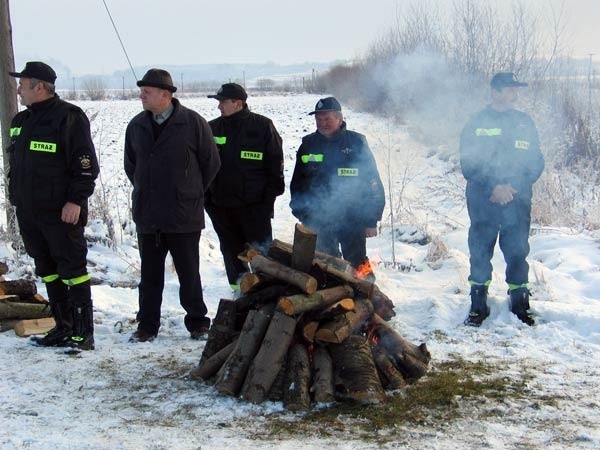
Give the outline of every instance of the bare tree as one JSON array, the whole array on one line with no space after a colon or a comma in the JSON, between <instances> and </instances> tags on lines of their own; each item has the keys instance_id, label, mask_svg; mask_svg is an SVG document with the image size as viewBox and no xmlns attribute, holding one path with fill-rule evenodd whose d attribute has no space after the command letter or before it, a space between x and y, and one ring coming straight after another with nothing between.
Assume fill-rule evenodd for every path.
<instances>
[{"instance_id":1,"label":"bare tree","mask_svg":"<svg viewBox=\"0 0 600 450\"><path fill-rule=\"evenodd\" d=\"M257 80L256 85L257 89L261 91L270 91L274 89L275 87L275 81L271 79L265 78L261 78Z\"/></svg>"},{"instance_id":2,"label":"bare tree","mask_svg":"<svg viewBox=\"0 0 600 450\"><path fill-rule=\"evenodd\" d=\"M99 77L87 78L83 83L83 89L89 99L93 101L102 100L106 98L106 86L103 80Z\"/></svg>"}]
</instances>

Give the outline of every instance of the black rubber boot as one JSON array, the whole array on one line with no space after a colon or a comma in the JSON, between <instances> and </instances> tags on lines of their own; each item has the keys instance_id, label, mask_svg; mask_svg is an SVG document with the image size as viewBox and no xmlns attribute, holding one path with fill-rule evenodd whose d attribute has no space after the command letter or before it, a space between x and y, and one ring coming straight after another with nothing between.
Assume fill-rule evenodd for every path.
<instances>
[{"instance_id":1,"label":"black rubber boot","mask_svg":"<svg viewBox=\"0 0 600 450\"><path fill-rule=\"evenodd\" d=\"M86 305L88 306L74 308L73 313L73 332L69 339L67 346L81 350L95 350L93 320L93 308L92 304Z\"/></svg>"},{"instance_id":2,"label":"black rubber boot","mask_svg":"<svg viewBox=\"0 0 600 450\"><path fill-rule=\"evenodd\" d=\"M508 292L510 295L510 308L511 312L517 316L521 321L530 326L534 325L535 321L530 311L529 299L530 293L527 288L519 288Z\"/></svg>"},{"instance_id":3,"label":"black rubber boot","mask_svg":"<svg viewBox=\"0 0 600 450\"><path fill-rule=\"evenodd\" d=\"M45 284L52 313L56 326L43 336L34 336L30 340L37 345L46 347L51 346L62 347L66 346L69 339L72 333L73 322L72 317L73 313L68 298L68 287L59 279Z\"/></svg>"},{"instance_id":4,"label":"black rubber boot","mask_svg":"<svg viewBox=\"0 0 600 450\"><path fill-rule=\"evenodd\" d=\"M472 285L470 294L471 300L471 308L468 316L464 322L465 325L470 326L479 327L482 323L490 314L490 309L487 305L487 301L488 287L484 285Z\"/></svg>"},{"instance_id":5,"label":"black rubber boot","mask_svg":"<svg viewBox=\"0 0 600 450\"><path fill-rule=\"evenodd\" d=\"M84 350L91 350L95 349L94 336L93 311L93 306L91 298L91 291L90 282L89 281L69 287L69 299L73 309L73 331L70 337L67 345L75 349Z\"/></svg>"}]
</instances>

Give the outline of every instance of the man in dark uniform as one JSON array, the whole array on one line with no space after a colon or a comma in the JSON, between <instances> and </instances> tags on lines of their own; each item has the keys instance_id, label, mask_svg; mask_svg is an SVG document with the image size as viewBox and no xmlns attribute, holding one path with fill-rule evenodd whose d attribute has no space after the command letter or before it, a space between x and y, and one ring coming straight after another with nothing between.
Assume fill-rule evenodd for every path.
<instances>
[{"instance_id":1,"label":"man in dark uniform","mask_svg":"<svg viewBox=\"0 0 600 450\"><path fill-rule=\"evenodd\" d=\"M173 95L176 89L168 72L161 69L150 69L137 84L140 88L140 96L144 110L133 118L128 125L125 138L124 169L133 186L132 199L133 218L136 224L141 261L141 278L139 286L139 298L138 327L129 340L133 342L153 341L159 331L166 255L170 251L180 284L180 302L186 312L184 323L192 338L199 339L206 335L210 324L203 297L199 266L199 241L204 225L204 195L220 166L218 153L209 125L199 114L183 106Z\"/></svg>"},{"instance_id":2,"label":"man in dark uniform","mask_svg":"<svg viewBox=\"0 0 600 450\"><path fill-rule=\"evenodd\" d=\"M460 147L460 158L462 171L467 181L466 195L470 224L468 239L470 258L471 309L465 325L479 326L489 314L487 295L492 275L491 261L497 238L506 262L506 281L509 287L511 311L525 324L534 325L534 320L529 311L528 266L526 259L530 249L528 241L531 217L532 186L542 173L544 166L544 160L540 150L538 134L533 120L525 113L514 109L519 88L528 85L517 80L513 73L500 72L491 79L491 104L471 118L461 134Z\"/></svg>"},{"instance_id":3,"label":"man in dark uniform","mask_svg":"<svg viewBox=\"0 0 600 450\"><path fill-rule=\"evenodd\" d=\"M274 204L276 197L284 193L283 157L282 140L270 119L250 111L246 102L247 94L242 86L234 83L228 83L221 86L217 93L207 97L218 99L221 116L209 122L220 154L221 168L210 188L206 200L206 210L210 217L219 240L229 284L234 291L239 290L238 280L241 274L247 270L237 257L247 243L262 246L272 241L272 233L271 220L274 214Z\"/></svg>"},{"instance_id":4,"label":"man in dark uniform","mask_svg":"<svg viewBox=\"0 0 600 450\"><path fill-rule=\"evenodd\" d=\"M366 238L376 236L377 232L377 223L381 218L385 203L384 189L372 154L365 137L361 134L347 130L339 102L332 96L318 101L314 110L308 114L315 114L317 131L304 137L297 153L294 171L290 186L291 198L290 205L293 215L306 225L317 232L317 249L337 257L341 255L365 278L375 279L366 254Z\"/></svg>"},{"instance_id":5,"label":"man in dark uniform","mask_svg":"<svg viewBox=\"0 0 600 450\"><path fill-rule=\"evenodd\" d=\"M10 131L11 142L8 151L10 160L9 187L10 202L15 206L20 231L27 253L34 259L36 274L41 277L46 286L49 301L56 326L43 337L34 337L33 341L42 346L68 346L84 350L94 350L93 309L89 276L86 267L87 246L84 236L84 227L87 222L88 198L92 195L99 170L88 119L81 109L60 99L55 93L56 74L52 68L43 62L28 62L22 72L10 72L11 76L19 78L18 92L21 104L28 108L18 113L12 121Z\"/></svg>"}]
</instances>

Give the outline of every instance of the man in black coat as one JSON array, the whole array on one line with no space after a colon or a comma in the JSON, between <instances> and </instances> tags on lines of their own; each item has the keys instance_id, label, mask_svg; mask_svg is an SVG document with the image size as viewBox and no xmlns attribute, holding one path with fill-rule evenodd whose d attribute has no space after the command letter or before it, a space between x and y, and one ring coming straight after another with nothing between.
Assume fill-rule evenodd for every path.
<instances>
[{"instance_id":1,"label":"man in black coat","mask_svg":"<svg viewBox=\"0 0 600 450\"><path fill-rule=\"evenodd\" d=\"M290 186L291 200L290 205L293 215L306 225L317 232L317 250L336 256L344 256L364 278L375 279L366 254L366 238L376 236L377 232L377 223L381 218L385 203L384 189L372 154L365 137L361 134L347 130L339 102L332 96L318 101L314 110L308 114L315 114L317 131L304 137L301 145L297 152L295 167Z\"/></svg>"},{"instance_id":2,"label":"man in black coat","mask_svg":"<svg viewBox=\"0 0 600 450\"><path fill-rule=\"evenodd\" d=\"M16 215L26 251L34 260L36 273L46 285L49 302L57 326L42 338L34 337L33 341L42 346L67 346L83 350L94 350L93 309L89 276L87 272L87 248L84 233L88 212L88 198L92 195L99 170L88 119L80 108L62 100L55 93L56 74L52 68L43 62L28 62L22 72L9 72L13 76L19 78L18 92L21 102L27 109L18 113L12 121L10 131L10 145L7 150L10 160L9 183L9 197L16 210Z\"/></svg>"},{"instance_id":3,"label":"man in black coat","mask_svg":"<svg viewBox=\"0 0 600 450\"><path fill-rule=\"evenodd\" d=\"M246 102L247 94L242 86L234 83L228 83L221 86L217 93L207 97L218 99L221 116L209 122L220 154L221 167L215 179L209 188L205 206L218 236L228 279L232 290L239 291L238 279L247 269L237 257L247 244L263 246L272 241L272 233L271 220L274 215L274 204L276 197L284 193L283 157L282 140L270 119L250 111Z\"/></svg>"},{"instance_id":4,"label":"man in black coat","mask_svg":"<svg viewBox=\"0 0 600 450\"><path fill-rule=\"evenodd\" d=\"M144 110L130 121L126 131L124 162L125 171L133 186L132 199L133 218L136 224L141 261L141 278L139 286L139 298L138 327L129 340L133 342L153 341L159 331L166 255L170 251L180 284L180 302L186 312L184 322L193 339L199 339L207 333L210 323L203 297L199 266L199 243L201 231L204 227L204 196L220 165L218 153L210 128L204 118L195 112L183 106L172 96L176 89L168 72L160 69L150 69L137 84L140 88L140 96Z\"/></svg>"},{"instance_id":5,"label":"man in black coat","mask_svg":"<svg viewBox=\"0 0 600 450\"><path fill-rule=\"evenodd\" d=\"M513 73L500 72L491 79L491 104L471 118L462 131L460 142L460 161L463 174L467 181L466 191L467 207L471 223L468 238L470 257L471 310L464 324L478 327L489 314L487 295L492 276L492 257L497 239L506 261L506 281L509 287L511 311L526 324L533 325L534 320L529 311L528 266L526 259L530 249L528 244L531 216L532 186L544 170L544 160L540 150L539 137L533 120L525 113L513 108L518 96L518 89L528 85L518 81Z\"/></svg>"}]
</instances>

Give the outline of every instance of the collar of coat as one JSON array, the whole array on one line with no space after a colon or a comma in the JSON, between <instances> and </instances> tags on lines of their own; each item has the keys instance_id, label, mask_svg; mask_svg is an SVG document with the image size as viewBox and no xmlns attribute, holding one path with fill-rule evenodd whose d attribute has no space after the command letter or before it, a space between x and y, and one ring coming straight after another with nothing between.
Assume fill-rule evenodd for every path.
<instances>
[{"instance_id":1,"label":"collar of coat","mask_svg":"<svg viewBox=\"0 0 600 450\"><path fill-rule=\"evenodd\" d=\"M172 97L172 102L173 110L169 120L170 124L177 123L185 121L181 113L183 108L178 99ZM154 115L151 111L145 110L143 113L144 120L141 121L145 127L152 127L152 123L154 120Z\"/></svg>"},{"instance_id":2,"label":"collar of coat","mask_svg":"<svg viewBox=\"0 0 600 450\"><path fill-rule=\"evenodd\" d=\"M250 114L250 112L249 108L247 104L245 104L242 110L239 111L229 116L223 117L224 120L228 121L233 122L247 118Z\"/></svg>"},{"instance_id":3,"label":"collar of coat","mask_svg":"<svg viewBox=\"0 0 600 450\"><path fill-rule=\"evenodd\" d=\"M332 142L337 141L343 138L345 138L345 133L347 129L346 123L347 122L343 121L339 129L335 134L328 138L317 131L315 132L316 136L320 139L322 139L328 142Z\"/></svg>"},{"instance_id":4,"label":"collar of coat","mask_svg":"<svg viewBox=\"0 0 600 450\"><path fill-rule=\"evenodd\" d=\"M35 113L36 112L44 110L50 107L54 104L59 100L59 97L56 93L54 96L39 102L34 103L28 106L27 108L31 111Z\"/></svg>"}]
</instances>

